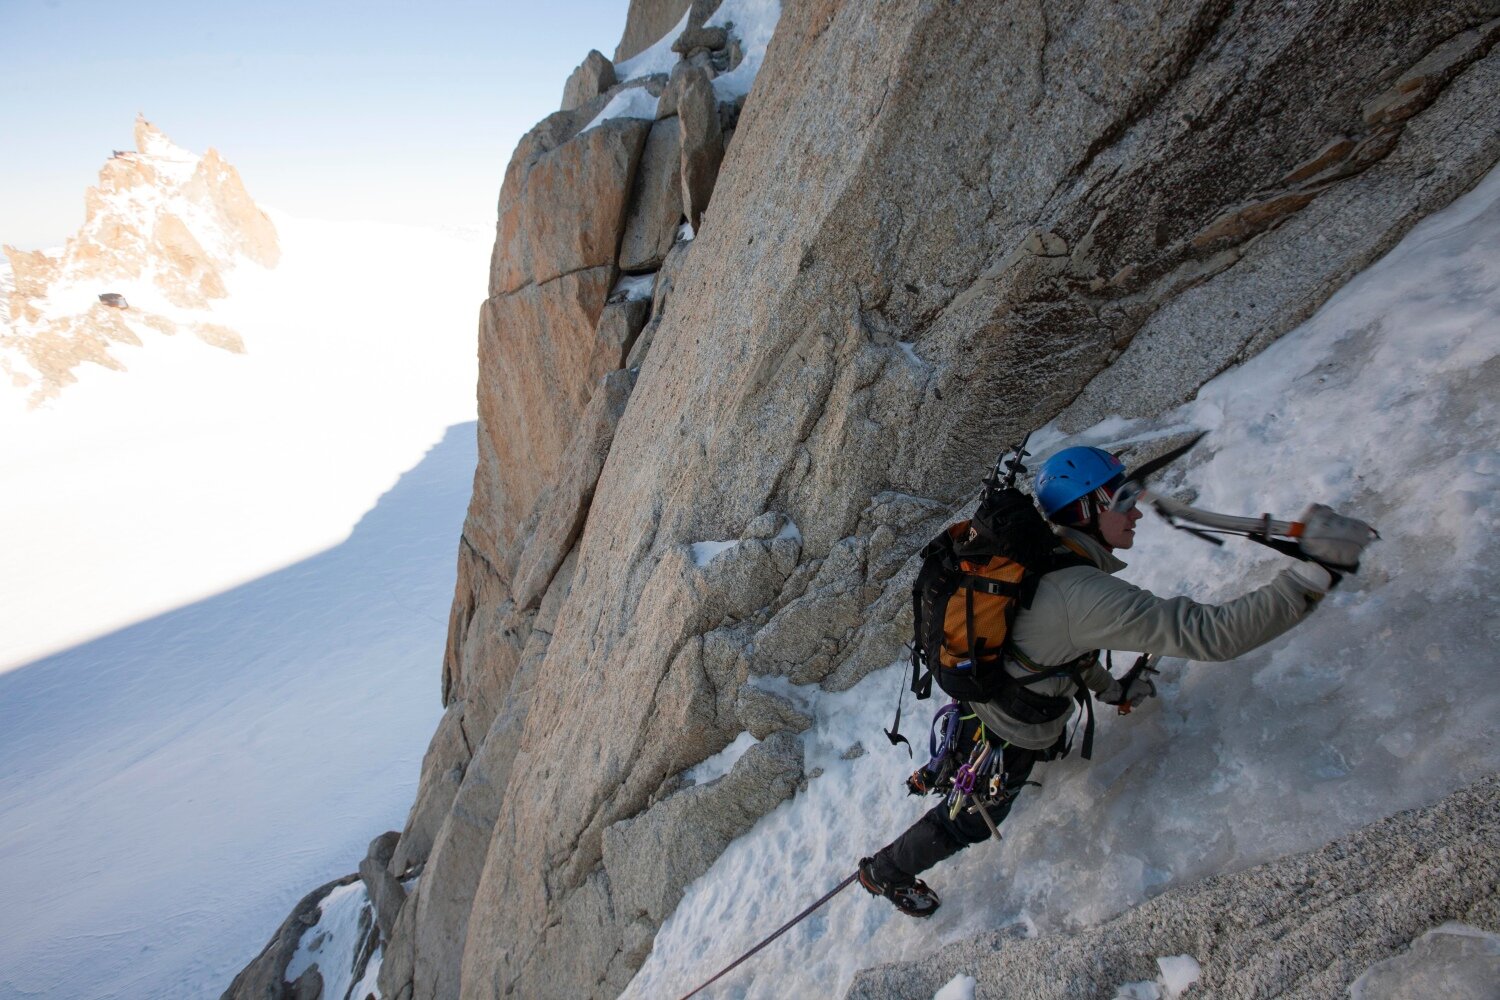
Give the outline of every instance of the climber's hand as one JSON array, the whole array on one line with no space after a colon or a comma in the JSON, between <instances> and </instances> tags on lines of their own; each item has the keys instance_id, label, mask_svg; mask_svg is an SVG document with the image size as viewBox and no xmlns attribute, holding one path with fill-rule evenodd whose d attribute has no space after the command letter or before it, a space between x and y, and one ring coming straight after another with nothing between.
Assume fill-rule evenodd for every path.
<instances>
[{"instance_id":1,"label":"climber's hand","mask_svg":"<svg viewBox=\"0 0 1500 1000\"><path fill-rule=\"evenodd\" d=\"M1341 515L1323 504L1311 504L1298 519L1303 527L1297 543L1303 553L1336 576L1325 589L1337 582L1337 574L1357 571L1363 551L1373 541L1379 537L1374 528L1362 521Z\"/></svg>"}]
</instances>

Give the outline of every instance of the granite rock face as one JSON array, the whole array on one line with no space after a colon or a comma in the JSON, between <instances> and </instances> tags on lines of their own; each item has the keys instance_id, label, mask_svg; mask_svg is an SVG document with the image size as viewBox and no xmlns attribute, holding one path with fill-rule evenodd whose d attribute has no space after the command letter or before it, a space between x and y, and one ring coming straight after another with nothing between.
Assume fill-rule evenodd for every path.
<instances>
[{"instance_id":1,"label":"granite rock face","mask_svg":"<svg viewBox=\"0 0 1500 1000\"><path fill-rule=\"evenodd\" d=\"M803 776L803 746L790 732L777 732L748 750L725 776L706 785L690 787L663 800L658 807L610 826L604 837L604 866L609 873L614 912L626 920L646 920L655 931L677 905L687 884L704 873L734 838L745 832L762 815L792 795Z\"/></svg>"},{"instance_id":2,"label":"granite rock face","mask_svg":"<svg viewBox=\"0 0 1500 1000\"><path fill-rule=\"evenodd\" d=\"M788 684L843 689L902 654L915 552L966 501L1000 445L1057 416L1074 428L1113 413L1158 413L1292 327L1423 217L1467 188L1500 157L1500 57L1494 48L1496 0L1307 5L1075 0L1033 7L788 1L748 101L722 101L702 44L680 54L672 121L613 120L581 134L612 92L541 122L520 144L505 176L491 283L481 320L480 452L443 672L444 719L392 867L424 872L398 916L380 982L386 997L614 996L630 979L685 882L801 775L798 706L767 689ZM657 192L652 135L676 126L686 190L690 148L704 172L684 199L697 236L664 250L644 326L622 336L609 309L620 271L650 267L626 233ZM749 729L766 740L718 785L683 787L681 774ZM684 858L673 847L696 835L706 847ZM635 2L663 18L688 6ZM722 162L704 156L718 128Z\"/></svg>"},{"instance_id":3,"label":"granite rock face","mask_svg":"<svg viewBox=\"0 0 1500 1000\"><path fill-rule=\"evenodd\" d=\"M617 81L613 64L596 50L592 50L570 76L565 85L561 106L562 111L573 110L610 89Z\"/></svg>"},{"instance_id":4,"label":"granite rock face","mask_svg":"<svg viewBox=\"0 0 1500 1000\"><path fill-rule=\"evenodd\" d=\"M682 213L696 229L709 202L725 151L724 140L718 113L718 102L709 76L703 69L694 67L682 76L677 98L677 111L679 119L682 195Z\"/></svg>"},{"instance_id":5,"label":"granite rock face","mask_svg":"<svg viewBox=\"0 0 1500 1000\"><path fill-rule=\"evenodd\" d=\"M684 213L679 181L682 174L682 147L679 123L669 117L653 125L646 142L637 174L632 213L626 227L620 253L620 269L633 272L658 270L674 242L677 230Z\"/></svg>"}]
</instances>

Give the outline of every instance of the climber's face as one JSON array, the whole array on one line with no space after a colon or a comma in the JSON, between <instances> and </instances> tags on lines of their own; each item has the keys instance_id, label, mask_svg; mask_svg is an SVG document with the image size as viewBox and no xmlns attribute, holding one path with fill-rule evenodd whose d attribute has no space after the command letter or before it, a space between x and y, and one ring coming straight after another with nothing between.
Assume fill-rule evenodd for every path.
<instances>
[{"instance_id":1,"label":"climber's face","mask_svg":"<svg viewBox=\"0 0 1500 1000\"><path fill-rule=\"evenodd\" d=\"M1132 507L1124 513L1105 509L1098 514L1098 526L1101 539L1110 548L1119 550L1128 549L1133 545L1135 526L1143 515L1138 507Z\"/></svg>"}]
</instances>

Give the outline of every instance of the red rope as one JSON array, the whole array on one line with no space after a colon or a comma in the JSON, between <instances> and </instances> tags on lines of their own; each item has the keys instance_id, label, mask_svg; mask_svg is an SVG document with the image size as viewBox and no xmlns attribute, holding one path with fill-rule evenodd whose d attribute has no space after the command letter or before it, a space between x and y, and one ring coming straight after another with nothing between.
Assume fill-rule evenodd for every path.
<instances>
[{"instance_id":1,"label":"red rope","mask_svg":"<svg viewBox=\"0 0 1500 1000\"><path fill-rule=\"evenodd\" d=\"M687 1000L718 980L764 948L784 933L830 900L858 878L858 870L846 878L833 889L779 928L764 940L732 962L710 979L682 997L681 1000Z\"/></svg>"}]
</instances>

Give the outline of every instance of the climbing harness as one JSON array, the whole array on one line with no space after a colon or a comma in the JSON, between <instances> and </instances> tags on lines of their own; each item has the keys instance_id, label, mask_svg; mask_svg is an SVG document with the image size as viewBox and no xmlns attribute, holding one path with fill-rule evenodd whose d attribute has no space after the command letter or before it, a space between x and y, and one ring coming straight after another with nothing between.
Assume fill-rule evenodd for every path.
<instances>
[{"instance_id":1,"label":"climbing harness","mask_svg":"<svg viewBox=\"0 0 1500 1000\"><path fill-rule=\"evenodd\" d=\"M1004 769L1004 753L1007 743L992 744L984 726L974 714L965 714L961 702L951 702L936 710L929 735L930 760L908 777L906 784L909 794L920 795L943 792L950 819L956 819L965 808L978 812L996 840L1003 839L988 809L1013 799L1022 786L1039 784L1028 781L1013 785ZM972 738L974 742L966 757L962 752L964 724L977 722Z\"/></svg>"},{"instance_id":2,"label":"climbing harness","mask_svg":"<svg viewBox=\"0 0 1500 1000\"><path fill-rule=\"evenodd\" d=\"M802 911L755 946L725 967L714 976L683 996L680 1000L687 1000L718 980L771 943L780 936L818 909L859 878L859 872L856 871L811 905Z\"/></svg>"}]
</instances>

